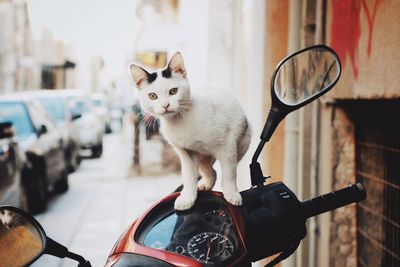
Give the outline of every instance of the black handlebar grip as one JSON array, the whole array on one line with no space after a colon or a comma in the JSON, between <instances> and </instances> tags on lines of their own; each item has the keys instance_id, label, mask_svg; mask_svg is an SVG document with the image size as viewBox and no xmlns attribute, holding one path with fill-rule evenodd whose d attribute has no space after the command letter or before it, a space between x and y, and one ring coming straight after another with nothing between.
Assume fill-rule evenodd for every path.
<instances>
[{"instance_id":1,"label":"black handlebar grip","mask_svg":"<svg viewBox=\"0 0 400 267\"><path fill-rule=\"evenodd\" d=\"M306 219L340 207L356 202L360 202L366 198L366 192L364 186L360 183L350 185L346 188L341 189L306 201L302 202L302 212Z\"/></svg>"}]
</instances>

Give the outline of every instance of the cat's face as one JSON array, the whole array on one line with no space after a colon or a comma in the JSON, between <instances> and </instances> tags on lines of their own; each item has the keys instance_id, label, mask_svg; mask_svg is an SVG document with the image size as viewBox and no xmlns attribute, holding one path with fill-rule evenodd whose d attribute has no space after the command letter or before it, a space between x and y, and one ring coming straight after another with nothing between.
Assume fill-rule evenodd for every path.
<instances>
[{"instance_id":1,"label":"cat's face","mask_svg":"<svg viewBox=\"0 0 400 267\"><path fill-rule=\"evenodd\" d=\"M190 92L190 87L186 75L186 71L181 54L178 51L171 59L166 69L151 73L148 72L144 69L134 64L130 65L130 71L133 78L139 91L139 98L143 110L158 118L162 117L169 118L178 117L189 108Z\"/></svg>"}]
</instances>

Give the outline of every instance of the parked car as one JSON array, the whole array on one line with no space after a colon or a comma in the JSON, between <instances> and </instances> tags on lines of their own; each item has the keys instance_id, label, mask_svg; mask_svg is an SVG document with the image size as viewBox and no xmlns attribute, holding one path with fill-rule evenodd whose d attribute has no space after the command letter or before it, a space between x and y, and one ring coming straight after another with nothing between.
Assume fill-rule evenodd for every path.
<instances>
[{"instance_id":1,"label":"parked car","mask_svg":"<svg viewBox=\"0 0 400 267\"><path fill-rule=\"evenodd\" d=\"M26 199L21 177L22 166L22 162L18 152L18 146L14 139L14 130L11 122L0 122L0 205L10 205L19 207L26 210Z\"/></svg>"},{"instance_id":2,"label":"parked car","mask_svg":"<svg viewBox=\"0 0 400 267\"><path fill-rule=\"evenodd\" d=\"M94 110L103 122L104 124L106 134L107 133L112 133L111 124L110 107L109 103L105 94L99 93L95 93L90 95L90 98L92 102L93 108Z\"/></svg>"},{"instance_id":3,"label":"parked car","mask_svg":"<svg viewBox=\"0 0 400 267\"><path fill-rule=\"evenodd\" d=\"M16 136L19 143L20 153L23 160L22 175L22 183L26 193L28 210L34 213L40 212L46 209L49 191L64 192L68 190L68 174L65 161L61 134L48 114L38 102L17 94L0 96L0 121L7 121L12 122L16 130Z\"/></svg>"},{"instance_id":4,"label":"parked car","mask_svg":"<svg viewBox=\"0 0 400 267\"><path fill-rule=\"evenodd\" d=\"M73 125L77 131L81 150L86 151L90 151L92 157L97 158L101 157L103 150L103 137L105 132L105 128L103 123L101 119L98 115L94 110L92 103L89 98L85 93L80 90L75 89L64 90L60 90L59 94L66 102L71 111L72 116L78 119L73 120Z\"/></svg>"},{"instance_id":5,"label":"parked car","mask_svg":"<svg viewBox=\"0 0 400 267\"><path fill-rule=\"evenodd\" d=\"M80 150L80 145L77 130L73 125L71 112L69 110L66 105L58 94L58 90L39 90L35 91L31 91L24 94L39 101L46 110L51 116L56 123L58 128L63 129L61 133L62 135L64 152L68 167L69 171L71 172L77 169L81 161L79 150Z\"/></svg>"}]
</instances>

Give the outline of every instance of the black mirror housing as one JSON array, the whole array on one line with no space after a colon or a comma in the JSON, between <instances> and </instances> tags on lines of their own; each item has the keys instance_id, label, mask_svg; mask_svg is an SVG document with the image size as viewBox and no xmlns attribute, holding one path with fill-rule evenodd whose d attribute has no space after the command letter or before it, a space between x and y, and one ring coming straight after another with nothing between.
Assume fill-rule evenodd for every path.
<instances>
[{"instance_id":1,"label":"black mirror housing","mask_svg":"<svg viewBox=\"0 0 400 267\"><path fill-rule=\"evenodd\" d=\"M266 142L268 142L281 120L285 118L287 114L306 105L326 93L336 85L341 73L341 64L338 56L332 49L324 45L314 45L298 51L288 56L281 61L274 72L271 81L271 107L267 119L260 137L260 142L253 156L250 166L251 182L253 186L259 186L263 184L266 178L263 175L260 165L257 160Z\"/></svg>"},{"instance_id":2,"label":"black mirror housing","mask_svg":"<svg viewBox=\"0 0 400 267\"><path fill-rule=\"evenodd\" d=\"M314 45L298 51L283 59L278 65L272 76L271 83L271 99L272 103L268 118L261 135L261 139L267 142L270 138L281 120L289 113L306 105L326 93L333 88L339 79L341 72L341 63L336 53L330 48L324 45Z\"/></svg>"}]
</instances>

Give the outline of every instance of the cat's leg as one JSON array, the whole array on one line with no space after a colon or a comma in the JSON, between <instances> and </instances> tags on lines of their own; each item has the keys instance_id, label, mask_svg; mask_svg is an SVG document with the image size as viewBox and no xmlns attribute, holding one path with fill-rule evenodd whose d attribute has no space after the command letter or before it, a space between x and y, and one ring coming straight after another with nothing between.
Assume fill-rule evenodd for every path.
<instances>
[{"instance_id":1,"label":"cat's leg","mask_svg":"<svg viewBox=\"0 0 400 267\"><path fill-rule=\"evenodd\" d=\"M199 190L212 190L213 186L215 185L216 177L216 172L213 168L213 165L216 159L212 156L207 156L201 155L203 156L200 156L199 166L199 170L200 174L202 177L199 182L197 186Z\"/></svg>"},{"instance_id":2,"label":"cat's leg","mask_svg":"<svg viewBox=\"0 0 400 267\"><path fill-rule=\"evenodd\" d=\"M180 195L176 200L174 206L176 210L187 210L193 206L197 197L197 182L198 172L199 156L197 153L190 151L190 152L182 148L174 147L174 148L178 155L180 159L181 165L181 172L183 180L183 188Z\"/></svg>"},{"instance_id":3,"label":"cat's leg","mask_svg":"<svg viewBox=\"0 0 400 267\"><path fill-rule=\"evenodd\" d=\"M220 155L218 158L220 162L222 171L222 189L224 197L229 203L233 205L238 206L242 205L242 198L238 190L236 182L237 162L237 156L236 143L234 141L231 146L227 145L228 149L222 153Z\"/></svg>"}]
</instances>

